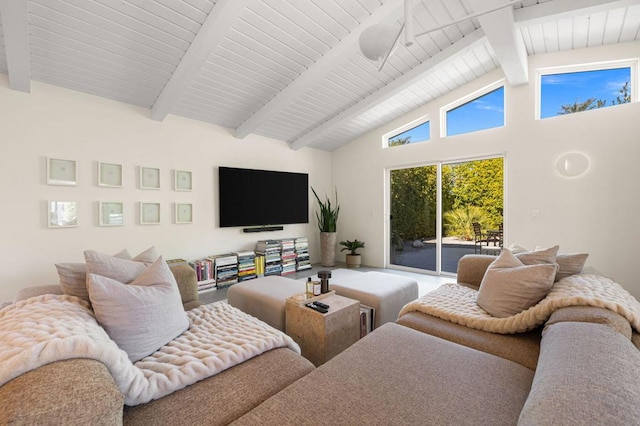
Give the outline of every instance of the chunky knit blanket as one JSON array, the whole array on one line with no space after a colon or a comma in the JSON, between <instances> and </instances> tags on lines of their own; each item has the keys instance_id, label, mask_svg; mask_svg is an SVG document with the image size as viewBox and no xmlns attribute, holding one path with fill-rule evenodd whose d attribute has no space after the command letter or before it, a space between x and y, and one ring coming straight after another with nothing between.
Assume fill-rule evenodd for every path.
<instances>
[{"instance_id":1,"label":"chunky knit blanket","mask_svg":"<svg viewBox=\"0 0 640 426\"><path fill-rule=\"evenodd\" d=\"M205 305L187 312L190 323L189 329L151 355L133 364L99 324L87 302L73 296L44 295L22 301L0 310L0 386L17 376L48 363L73 358L88 358L98 360L107 366L121 392L125 395L125 405L141 404L161 397L232 367L269 350L280 347L287 347L300 354L300 348L290 337L255 318L223 302Z\"/></svg>"},{"instance_id":2,"label":"chunky knit blanket","mask_svg":"<svg viewBox=\"0 0 640 426\"><path fill-rule=\"evenodd\" d=\"M502 318L493 317L476 304L478 291L455 283L446 284L416 300L405 305L399 314L401 316L413 311L419 311L444 320L480 330L503 334L511 334L523 332L533 329L545 322L554 311L563 307L582 305L606 308L619 314L626 318L636 330L640 331L640 303L618 284L607 278L597 275L576 274L562 279L554 284L550 292L544 299L534 306L513 316Z\"/></svg>"}]
</instances>

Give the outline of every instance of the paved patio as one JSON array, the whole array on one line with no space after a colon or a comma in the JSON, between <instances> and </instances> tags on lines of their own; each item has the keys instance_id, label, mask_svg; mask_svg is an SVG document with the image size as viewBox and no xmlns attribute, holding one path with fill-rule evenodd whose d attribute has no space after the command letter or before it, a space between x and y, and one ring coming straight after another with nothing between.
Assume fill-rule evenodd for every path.
<instances>
[{"instance_id":1,"label":"paved patio","mask_svg":"<svg viewBox=\"0 0 640 426\"><path fill-rule=\"evenodd\" d=\"M436 270L436 240L423 241L422 247L413 247L413 241L405 241L403 250L397 251L394 258L391 263L395 265L410 267L432 271ZM457 265L460 258L465 255L474 253L474 242L461 240L451 237L446 237L443 239L442 252L442 271L445 272L457 273Z\"/></svg>"}]
</instances>

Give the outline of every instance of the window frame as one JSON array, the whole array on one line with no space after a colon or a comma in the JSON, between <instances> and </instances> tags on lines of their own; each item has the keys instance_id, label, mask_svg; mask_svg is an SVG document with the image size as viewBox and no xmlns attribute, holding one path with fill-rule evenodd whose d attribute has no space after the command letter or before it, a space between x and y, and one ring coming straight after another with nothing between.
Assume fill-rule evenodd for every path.
<instances>
[{"instance_id":1,"label":"window frame","mask_svg":"<svg viewBox=\"0 0 640 426\"><path fill-rule=\"evenodd\" d=\"M551 117L541 118L542 96L542 77L547 75L575 73L597 71L604 71L612 69L625 68L630 68L630 91L631 99L630 103L638 102L638 69L640 65L640 59L636 58L597 62L549 67L537 68L535 75L536 80L534 120L542 120L555 118L573 114L556 115ZM611 105L604 108L608 108L615 105Z\"/></svg>"},{"instance_id":2,"label":"window frame","mask_svg":"<svg viewBox=\"0 0 640 426\"><path fill-rule=\"evenodd\" d=\"M382 139L382 148L396 148L396 146L393 147L389 146L389 140L409 130L413 129L422 125L429 122L429 139L422 141L415 141L407 145L412 145L416 143L428 142L432 140L431 137L432 130L431 125L431 121L429 115L424 115L389 132L383 134Z\"/></svg>"},{"instance_id":3,"label":"window frame","mask_svg":"<svg viewBox=\"0 0 640 426\"><path fill-rule=\"evenodd\" d=\"M505 77L498 80L451 102L445 105L440 108L440 138L447 138L465 135L482 131L506 127L508 118L507 97L507 87ZM503 95L503 106L504 122L502 126L493 127L454 135L447 135L447 114L448 112L477 99L487 94L500 88L504 88Z\"/></svg>"}]
</instances>

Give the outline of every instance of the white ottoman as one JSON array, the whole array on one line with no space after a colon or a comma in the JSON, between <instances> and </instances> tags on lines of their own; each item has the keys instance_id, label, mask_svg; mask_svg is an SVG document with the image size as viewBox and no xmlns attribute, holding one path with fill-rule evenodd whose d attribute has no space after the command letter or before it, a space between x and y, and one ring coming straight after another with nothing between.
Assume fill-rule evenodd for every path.
<instances>
[{"instance_id":1,"label":"white ottoman","mask_svg":"<svg viewBox=\"0 0 640 426\"><path fill-rule=\"evenodd\" d=\"M402 307L409 302L418 298L419 291L417 281L408 277L380 272L370 271L359 275L335 281L329 279L329 290L335 290L338 295L358 300L363 304L375 308L375 328L387 322L395 322Z\"/></svg>"},{"instance_id":2,"label":"white ottoman","mask_svg":"<svg viewBox=\"0 0 640 426\"><path fill-rule=\"evenodd\" d=\"M265 322L278 330L285 331L285 310L286 298L298 294L305 292L305 283L291 279L279 276L267 276L245 281L232 285L227 292L227 300L229 304Z\"/></svg>"}]
</instances>

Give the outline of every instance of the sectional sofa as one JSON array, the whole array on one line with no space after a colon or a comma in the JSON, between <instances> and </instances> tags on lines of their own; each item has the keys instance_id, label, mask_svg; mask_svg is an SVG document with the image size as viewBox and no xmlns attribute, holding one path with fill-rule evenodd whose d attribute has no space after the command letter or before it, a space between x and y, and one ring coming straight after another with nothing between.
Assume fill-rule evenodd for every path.
<instances>
[{"instance_id":1,"label":"sectional sofa","mask_svg":"<svg viewBox=\"0 0 640 426\"><path fill-rule=\"evenodd\" d=\"M233 424L242 425L271 424L451 424L532 425L555 424L637 424L640 420L640 339L625 317L606 309L580 306L559 309L540 327L526 334L498 335L453 324L422 313L408 313L396 322L385 324L318 369L288 348L274 349L216 375L156 400L132 407L126 406L110 373L102 363L87 359L74 359L52 363L23 374L0 387L0 424ZM477 288L492 257L470 256L460 263L458 281L468 286ZM183 303L192 308L198 305L195 279L188 269L173 269L180 287ZM58 291L54 286L45 291Z\"/></svg>"}]
</instances>

